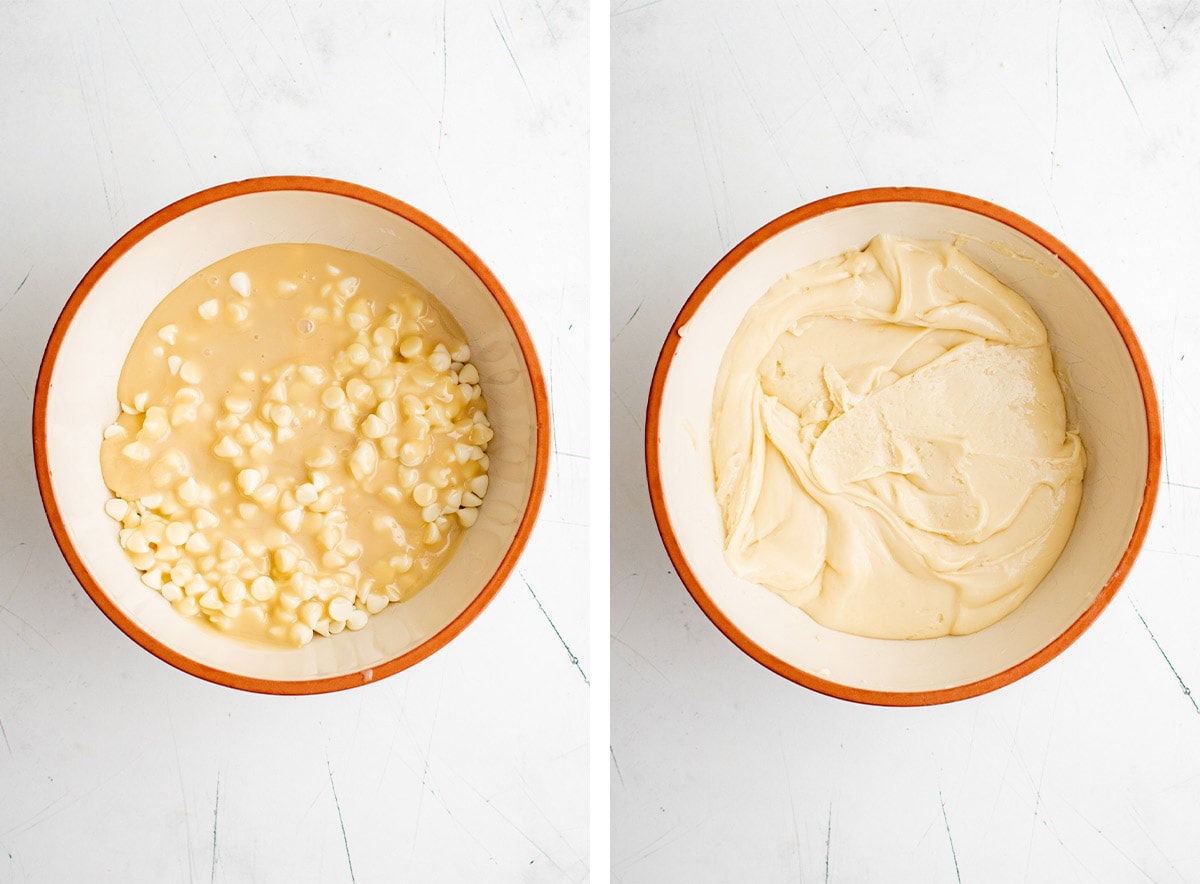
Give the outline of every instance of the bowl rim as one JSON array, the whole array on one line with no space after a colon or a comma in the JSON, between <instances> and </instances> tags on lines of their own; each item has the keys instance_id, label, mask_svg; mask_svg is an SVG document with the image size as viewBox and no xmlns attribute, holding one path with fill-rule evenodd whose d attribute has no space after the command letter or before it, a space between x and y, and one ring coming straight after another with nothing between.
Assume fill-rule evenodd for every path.
<instances>
[{"instance_id":1,"label":"bowl rim","mask_svg":"<svg viewBox=\"0 0 1200 884\"><path fill-rule=\"evenodd\" d=\"M934 188L902 186L861 189L832 195L801 206L772 219L733 247L704 277L685 302L668 333L656 364L648 399L645 438L646 469L652 508L663 544L683 584L703 612L723 634L754 660L786 679L828 696L864 704L887 706L921 706L953 702L984 694L1013 682L1048 663L1082 635L1113 598L1133 566L1148 531L1158 490L1161 461L1162 433L1154 385L1146 358L1128 319L1107 287L1073 251L1044 229L1012 211L973 196ZM1129 542L1111 575L1083 613L1048 644L1025 659L993 675L960 685L925 691L893 691L859 688L827 680L790 664L761 647L726 616L707 593L690 566L674 530L663 495L658 439L664 388L681 336L678 331L693 317L718 282L748 254L779 232L822 215L862 205L899 202L929 203L954 208L990 218L1028 237L1055 255L1077 275L1103 307L1124 342L1137 374L1145 409L1148 448L1146 478L1140 507Z\"/></svg>"},{"instance_id":2,"label":"bowl rim","mask_svg":"<svg viewBox=\"0 0 1200 884\"><path fill-rule=\"evenodd\" d=\"M147 651L173 667L207 681L250 692L278 695L305 695L338 691L377 681L405 669L434 654L465 629L495 597L511 573L532 532L545 491L550 455L550 409L544 376L531 337L513 301L495 275L465 243L436 220L411 205L382 192L338 179L301 175L259 176L209 187L175 201L142 220L110 246L81 279L63 307L48 340L39 369L34 398L32 429L35 469L40 497L56 542L79 584L110 621ZM232 673L194 660L157 639L118 608L84 564L67 531L53 491L45 439L47 408L52 377L64 337L81 305L107 271L146 236L189 212L228 199L257 193L292 191L324 193L369 204L405 219L430 234L463 261L480 280L504 314L518 342L532 388L536 422L535 462L529 497L513 540L492 575L466 608L438 632L405 653L377 665L341 675L293 680L279 680Z\"/></svg>"}]
</instances>

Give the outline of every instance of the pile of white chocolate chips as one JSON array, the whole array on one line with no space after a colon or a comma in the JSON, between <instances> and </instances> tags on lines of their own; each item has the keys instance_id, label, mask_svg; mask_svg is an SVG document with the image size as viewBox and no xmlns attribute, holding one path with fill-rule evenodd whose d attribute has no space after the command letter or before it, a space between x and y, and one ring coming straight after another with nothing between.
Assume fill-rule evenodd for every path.
<instances>
[{"instance_id":1,"label":"pile of white chocolate chips","mask_svg":"<svg viewBox=\"0 0 1200 884\"><path fill-rule=\"evenodd\" d=\"M118 539L146 583L184 616L201 616L228 633L294 647L346 629L362 629L371 615L414 595L446 564L462 531L474 524L488 485L490 427L479 379L462 332L443 306L408 276L367 256L319 245L280 244L258 247L224 259L185 281L154 310L132 345L117 386L121 413L105 433L101 453L104 480L113 493L104 510L121 525Z\"/></svg>"}]
</instances>

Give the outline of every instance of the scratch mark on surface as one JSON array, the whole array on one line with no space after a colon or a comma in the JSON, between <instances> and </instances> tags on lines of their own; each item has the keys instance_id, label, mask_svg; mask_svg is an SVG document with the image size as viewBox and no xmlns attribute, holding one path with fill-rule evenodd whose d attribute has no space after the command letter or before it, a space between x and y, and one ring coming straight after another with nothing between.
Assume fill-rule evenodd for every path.
<instances>
[{"instance_id":1,"label":"scratch mark on surface","mask_svg":"<svg viewBox=\"0 0 1200 884\"><path fill-rule=\"evenodd\" d=\"M1163 58L1161 46L1155 42L1153 33L1142 12L1134 0L1129 0L1129 4L1133 9L1144 29L1149 40L1155 48L1160 60L1165 63L1165 59Z\"/></svg>"},{"instance_id":2,"label":"scratch mark on surface","mask_svg":"<svg viewBox=\"0 0 1200 884\"><path fill-rule=\"evenodd\" d=\"M1174 550L1159 549L1151 547L1146 547L1146 552L1158 555L1164 555L1191 558L1200 558L1200 553L1190 553Z\"/></svg>"},{"instance_id":3,"label":"scratch mark on surface","mask_svg":"<svg viewBox=\"0 0 1200 884\"><path fill-rule=\"evenodd\" d=\"M18 377L3 357L0 357L0 363L22 393L25 397L27 401L31 400L30 394L25 388Z\"/></svg>"},{"instance_id":4,"label":"scratch mark on surface","mask_svg":"<svg viewBox=\"0 0 1200 884\"><path fill-rule=\"evenodd\" d=\"M572 857L582 865L586 866L587 860L576 848L574 844L566 837L553 816L546 812L536 798L537 790L533 789L525 778L518 772L517 776L520 781L520 788L525 798L546 824L552 829L564 848L569 851ZM565 877L566 872L555 858L547 851L531 839L527 839L544 854L547 858Z\"/></svg>"},{"instance_id":5,"label":"scratch mark on surface","mask_svg":"<svg viewBox=\"0 0 1200 884\"><path fill-rule=\"evenodd\" d=\"M647 657L618 636L614 635L611 639L613 644L621 645L642 661L665 681L669 682L667 676Z\"/></svg>"},{"instance_id":6,"label":"scratch mark on surface","mask_svg":"<svg viewBox=\"0 0 1200 884\"><path fill-rule=\"evenodd\" d=\"M618 873L621 868L634 865L671 845L705 825L709 820L711 813L702 819L690 825L677 825L651 841L635 853L614 864L613 871Z\"/></svg>"},{"instance_id":7,"label":"scratch mark on surface","mask_svg":"<svg viewBox=\"0 0 1200 884\"><path fill-rule=\"evenodd\" d=\"M825 855L824 878L825 884L829 884L830 878L831 831L832 821L832 800L829 805L827 817L827 827L825 847Z\"/></svg>"},{"instance_id":8,"label":"scratch mark on surface","mask_svg":"<svg viewBox=\"0 0 1200 884\"><path fill-rule=\"evenodd\" d=\"M722 186L724 186L724 176L721 165L714 128L710 122L707 126L708 137L707 143L701 130L701 118L697 111L696 103L694 101L691 106L693 126L700 153L700 157L718 236L719 242L723 244L727 241L726 235L717 198L717 193L713 185L713 172L710 170L705 148L707 144L713 154L717 173L721 178Z\"/></svg>"},{"instance_id":9,"label":"scratch mark on surface","mask_svg":"<svg viewBox=\"0 0 1200 884\"><path fill-rule=\"evenodd\" d=\"M292 2L288 0L286 6L294 27L299 38L310 66L314 66L312 56L304 37L304 33L296 17Z\"/></svg>"},{"instance_id":10,"label":"scratch mark on surface","mask_svg":"<svg viewBox=\"0 0 1200 884\"><path fill-rule=\"evenodd\" d=\"M806 42L799 35L778 4L776 8L796 48L798 57L805 67L812 81L817 88L832 120L841 134L845 148L863 180L869 180L861 161L854 147L849 133L843 124L837 112L839 104L832 101L821 77L808 57ZM857 104L852 94L849 98Z\"/></svg>"},{"instance_id":11,"label":"scratch mark on surface","mask_svg":"<svg viewBox=\"0 0 1200 884\"><path fill-rule=\"evenodd\" d=\"M1137 107L1130 93L1127 85L1111 54L1105 45L1105 53L1114 72L1123 89L1125 95L1139 122L1142 123L1142 119Z\"/></svg>"},{"instance_id":12,"label":"scratch mark on surface","mask_svg":"<svg viewBox=\"0 0 1200 884\"><path fill-rule=\"evenodd\" d=\"M558 41L559 37L552 24L542 4L539 0L534 0L537 9L546 27L548 33L551 39L551 44L556 45Z\"/></svg>"},{"instance_id":13,"label":"scratch mark on surface","mask_svg":"<svg viewBox=\"0 0 1200 884\"><path fill-rule=\"evenodd\" d=\"M586 684L590 685L588 677L582 668L579 659L570 648L559 630L545 609L537 595L528 581L523 574L520 574L522 580L531 594L540 611L551 626L555 634L566 651L572 664L577 668Z\"/></svg>"},{"instance_id":14,"label":"scratch mark on surface","mask_svg":"<svg viewBox=\"0 0 1200 884\"><path fill-rule=\"evenodd\" d=\"M20 586L30 566L34 549L26 541L20 541L4 553L5 558L10 553L22 547L26 547L26 559L15 581L12 581L10 590L2 601L0 601L0 609L5 609L5 607L13 597Z\"/></svg>"},{"instance_id":15,"label":"scratch mark on surface","mask_svg":"<svg viewBox=\"0 0 1200 884\"><path fill-rule=\"evenodd\" d=\"M612 340L615 341L633 321L644 304L645 299L642 299L630 316L622 326L620 330L613 336Z\"/></svg>"},{"instance_id":16,"label":"scratch mark on surface","mask_svg":"<svg viewBox=\"0 0 1200 884\"><path fill-rule=\"evenodd\" d=\"M644 593L647 581L645 577L641 577L637 592L621 624L613 633L613 638L617 639L623 631L635 612L639 604ZM636 571L628 576L632 578L640 576Z\"/></svg>"},{"instance_id":17,"label":"scratch mark on surface","mask_svg":"<svg viewBox=\"0 0 1200 884\"><path fill-rule=\"evenodd\" d=\"M566 878L566 872L559 863L520 826L516 823L470 782L466 781L465 783L491 811L497 814L502 821L523 838L527 843L541 854L560 874L561 880ZM532 799L527 789L524 790L525 797ZM493 859L489 850L489 856Z\"/></svg>"},{"instance_id":18,"label":"scratch mark on surface","mask_svg":"<svg viewBox=\"0 0 1200 884\"><path fill-rule=\"evenodd\" d=\"M27 281L32 271L32 267L25 275L12 294L5 302L3 306L0 306L0 311L8 307L9 305L15 298Z\"/></svg>"},{"instance_id":19,"label":"scratch mark on surface","mask_svg":"<svg viewBox=\"0 0 1200 884\"><path fill-rule=\"evenodd\" d=\"M956 875L956 880L961 884L961 876L955 848L949 824L944 797L939 784L938 794L945 828L950 847Z\"/></svg>"},{"instance_id":20,"label":"scratch mark on surface","mask_svg":"<svg viewBox=\"0 0 1200 884\"><path fill-rule=\"evenodd\" d=\"M777 732L782 763L785 775L784 786L788 794L797 856L797 882L803 878L803 849L801 844L799 823L791 783L790 773L782 733Z\"/></svg>"},{"instance_id":21,"label":"scratch mark on surface","mask_svg":"<svg viewBox=\"0 0 1200 884\"><path fill-rule=\"evenodd\" d=\"M168 709L168 719L176 761L180 794L180 802L184 816L184 827L188 865L188 873L189 881L194 881L194 860L192 840L192 828L190 821L184 784L182 764L173 717Z\"/></svg>"},{"instance_id":22,"label":"scratch mark on surface","mask_svg":"<svg viewBox=\"0 0 1200 884\"><path fill-rule=\"evenodd\" d=\"M212 843L212 860L210 882L215 882L216 870L218 859L217 846L218 848L218 823L220 788L220 773L218 770L216 784L216 791L213 812Z\"/></svg>"},{"instance_id":23,"label":"scratch mark on surface","mask_svg":"<svg viewBox=\"0 0 1200 884\"><path fill-rule=\"evenodd\" d=\"M529 98L532 100L532 96L527 81L512 49L494 13L490 13L492 20L506 50L515 67L521 81Z\"/></svg>"},{"instance_id":24,"label":"scratch mark on surface","mask_svg":"<svg viewBox=\"0 0 1200 884\"><path fill-rule=\"evenodd\" d=\"M615 772L622 787L624 788L625 784L624 785L623 777L612 746L610 744L610 757L612 761Z\"/></svg>"},{"instance_id":25,"label":"scratch mark on surface","mask_svg":"<svg viewBox=\"0 0 1200 884\"><path fill-rule=\"evenodd\" d=\"M344 820L338 797L329 759L327 754L326 758L328 774L342 835L347 862L352 882L356 882Z\"/></svg>"},{"instance_id":26,"label":"scratch mark on surface","mask_svg":"<svg viewBox=\"0 0 1200 884\"><path fill-rule=\"evenodd\" d=\"M433 739L436 728L445 681L445 667L443 666L441 673L441 678L428 738L423 757L423 767L420 792L418 798L418 803L414 823L412 848L410 852L410 859L414 856L419 832L419 826L430 766L429 761Z\"/></svg>"},{"instance_id":27,"label":"scratch mark on surface","mask_svg":"<svg viewBox=\"0 0 1200 884\"><path fill-rule=\"evenodd\" d=\"M10 757L12 757L12 749L5 729L2 720L0 720L0 737L2 737L6 748ZM614 762L615 764L615 757Z\"/></svg>"},{"instance_id":28,"label":"scratch mark on surface","mask_svg":"<svg viewBox=\"0 0 1200 884\"><path fill-rule=\"evenodd\" d=\"M159 114L170 130L182 157L189 170L195 172L191 164L187 145L181 137L175 124L164 108L164 97L160 96L154 86L152 80L140 63L132 42L116 9L110 0L109 6L113 19L125 43L128 53L128 57Z\"/></svg>"},{"instance_id":29,"label":"scratch mark on surface","mask_svg":"<svg viewBox=\"0 0 1200 884\"><path fill-rule=\"evenodd\" d=\"M444 129L444 124L448 79L448 62L446 20L446 5L444 1L441 10L442 66L442 81L441 100L438 121L438 142L437 151L440 158ZM446 181L443 174L443 181Z\"/></svg>"},{"instance_id":30,"label":"scratch mark on surface","mask_svg":"<svg viewBox=\"0 0 1200 884\"><path fill-rule=\"evenodd\" d=\"M1055 28L1054 55L1055 81L1054 125L1050 155L1050 180L1053 184L1060 115L1060 72L1059 57L1062 9L1062 0L1058 1Z\"/></svg>"},{"instance_id":31,"label":"scratch mark on surface","mask_svg":"<svg viewBox=\"0 0 1200 884\"><path fill-rule=\"evenodd\" d=\"M21 624L39 638L49 647L57 651L57 649L50 640L27 620L18 614L10 608L0 606L0 613L5 613ZM29 648L35 647L27 641L22 631L18 631L14 630L22 639Z\"/></svg>"},{"instance_id":32,"label":"scratch mark on surface","mask_svg":"<svg viewBox=\"0 0 1200 884\"><path fill-rule=\"evenodd\" d=\"M633 7L622 7L612 12L609 18L643 10L662 2L662 0L647 0L649 1Z\"/></svg>"},{"instance_id":33,"label":"scratch mark on surface","mask_svg":"<svg viewBox=\"0 0 1200 884\"><path fill-rule=\"evenodd\" d=\"M1191 7L1193 0L1188 0L1168 29L1167 30L1165 35L1169 37L1181 20Z\"/></svg>"},{"instance_id":34,"label":"scratch mark on surface","mask_svg":"<svg viewBox=\"0 0 1200 884\"><path fill-rule=\"evenodd\" d=\"M239 6L261 35L264 41L270 48L287 73L290 79L295 83L296 75L292 72L287 60L272 40L268 33L250 10L245 3L239 2Z\"/></svg>"},{"instance_id":35,"label":"scratch mark on surface","mask_svg":"<svg viewBox=\"0 0 1200 884\"><path fill-rule=\"evenodd\" d=\"M910 51L904 36L905 30L898 21L890 4L885 4L887 9L888 14L892 21L896 34L908 63L909 68L926 104L928 105L928 98L920 79L917 74L918 68Z\"/></svg>"},{"instance_id":36,"label":"scratch mark on surface","mask_svg":"<svg viewBox=\"0 0 1200 884\"><path fill-rule=\"evenodd\" d=\"M1131 599L1130 605L1140 621L1177 681L1182 691L1196 712L1200 715L1200 707L1195 699L1189 686L1185 683L1139 610Z\"/></svg>"},{"instance_id":37,"label":"scratch mark on surface","mask_svg":"<svg viewBox=\"0 0 1200 884\"><path fill-rule=\"evenodd\" d=\"M83 103L97 163L102 190L111 220L115 217L115 211L107 177L102 160L102 151L96 122L92 112L93 105L99 103L99 95L91 69L90 62L86 66L87 78L90 82L93 97L89 98L88 91L88 84L85 80L85 66L79 61L77 56L76 67L80 90L80 96ZM109 144L111 156L111 138Z\"/></svg>"},{"instance_id":38,"label":"scratch mark on surface","mask_svg":"<svg viewBox=\"0 0 1200 884\"><path fill-rule=\"evenodd\" d=\"M265 171L266 165L246 125L241 106L234 98L227 87L212 55L188 13L182 0L176 1L210 69L236 120L244 142L254 156L260 169ZM251 81L233 52L235 62L246 78L248 84L258 92L257 86ZM216 27L215 23L210 17L210 22Z\"/></svg>"}]
</instances>

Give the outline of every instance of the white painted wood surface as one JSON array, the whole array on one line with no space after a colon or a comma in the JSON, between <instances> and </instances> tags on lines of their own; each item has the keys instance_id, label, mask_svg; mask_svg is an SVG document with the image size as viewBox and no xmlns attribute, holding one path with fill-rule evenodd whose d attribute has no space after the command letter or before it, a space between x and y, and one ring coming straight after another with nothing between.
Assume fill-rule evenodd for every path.
<instances>
[{"instance_id":1,"label":"white painted wood surface","mask_svg":"<svg viewBox=\"0 0 1200 884\"><path fill-rule=\"evenodd\" d=\"M832 881L837 882L1200 881L1200 711L1187 686L1200 686L1198 566L1200 319L1194 244L1200 236L1200 117L1194 100L1200 80L1200 8L1181 2L801 3L615 0L612 11L612 463L612 641L612 869L616 882ZM710 624L676 578L653 526L641 464L646 396L657 351L679 307L710 267L733 245L772 217L829 193L882 185L923 185L966 192L1016 210L1061 238L1100 274L1127 312L1148 354L1158 385L1166 438L1164 482L1145 551L1115 601L1076 645L1034 675L989 695L935 709L881 709L829 699L789 683L746 657Z\"/></svg>"},{"instance_id":2,"label":"white painted wood surface","mask_svg":"<svg viewBox=\"0 0 1200 884\"><path fill-rule=\"evenodd\" d=\"M588 598L579 576L588 561L587 4L581 0L474 3L0 2L0 407L7 418L0 424L0 882L127 881L581 881L588 870ZM554 460L541 518L515 574L490 607L449 646L407 672L350 692L307 698L266 698L211 685L173 670L138 647L109 623L76 584L53 542L36 490L30 442L31 399L43 347L60 309L84 272L117 237L154 210L201 188L250 176L289 173L330 176L384 190L440 220L473 248L506 286L530 327L552 390Z\"/></svg>"}]
</instances>

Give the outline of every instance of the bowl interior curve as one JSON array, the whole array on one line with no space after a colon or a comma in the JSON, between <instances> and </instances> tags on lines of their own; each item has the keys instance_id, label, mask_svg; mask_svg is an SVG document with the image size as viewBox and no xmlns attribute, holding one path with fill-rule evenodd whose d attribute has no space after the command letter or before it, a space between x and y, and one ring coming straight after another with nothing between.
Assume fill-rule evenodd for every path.
<instances>
[{"instance_id":1,"label":"bowl interior curve","mask_svg":"<svg viewBox=\"0 0 1200 884\"><path fill-rule=\"evenodd\" d=\"M899 695L943 692L939 700L958 698L952 692L995 677L1029 661L1065 634L1097 600L1129 546L1150 477L1151 445L1146 402L1131 352L1100 300L1063 260L1024 233L996 219L951 205L914 201L856 204L807 218L767 236L721 275L678 332L675 350L662 385L657 432L660 508L694 582L688 588L742 634L730 636L761 662L792 678L796 669L811 686L848 698L884 702L876 692ZM993 626L972 635L913 641L867 639L826 629L767 590L735 577L724 562L722 522L713 489L710 436L713 390L721 357L749 305L787 272L864 245L875 235L886 232L913 238L955 240L971 258L1027 299L1047 326L1058 369L1073 405L1088 459L1082 503L1073 534L1058 562L1037 589L1017 610Z\"/></svg>"}]
</instances>

